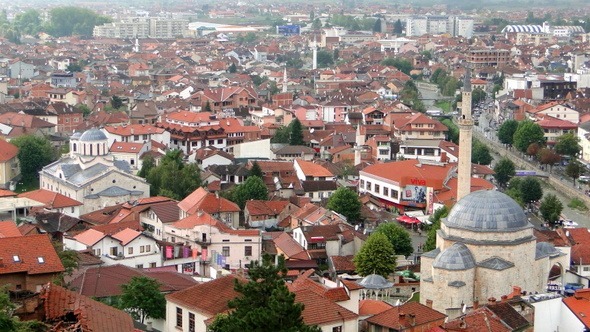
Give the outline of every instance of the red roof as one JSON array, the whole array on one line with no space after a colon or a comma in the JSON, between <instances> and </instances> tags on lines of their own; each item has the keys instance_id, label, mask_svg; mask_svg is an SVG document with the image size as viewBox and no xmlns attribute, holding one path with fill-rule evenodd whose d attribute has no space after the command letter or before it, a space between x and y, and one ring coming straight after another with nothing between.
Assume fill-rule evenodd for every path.
<instances>
[{"instance_id":1,"label":"red roof","mask_svg":"<svg viewBox=\"0 0 590 332\"><path fill-rule=\"evenodd\" d=\"M0 198L5 197L12 197L17 196L17 193L10 191L11 190L0 189Z\"/></svg>"},{"instance_id":2,"label":"red roof","mask_svg":"<svg viewBox=\"0 0 590 332\"><path fill-rule=\"evenodd\" d=\"M82 205L82 203L59 193L43 189L39 189L32 191L26 192L18 195L18 197L24 197L45 204L46 207L50 209L56 209L61 208L78 206Z\"/></svg>"},{"instance_id":3,"label":"red roof","mask_svg":"<svg viewBox=\"0 0 590 332\"><path fill-rule=\"evenodd\" d=\"M570 309L571 313L577 317L579 321L583 323L586 328L590 328L590 289L586 288L587 289L582 289L576 290L574 296L568 297L563 299L563 303Z\"/></svg>"},{"instance_id":4,"label":"red roof","mask_svg":"<svg viewBox=\"0 0 590 332\"><path fill-rule=\"evenodd\" d=\"M361 173L377 176L397 183L403 186L410 184L410 179L414 179L425 180L427 186L432 187L436 190L443 189L443 181L453 168L454 164L435 165L429 164L422 164L415 160L405 160L371 165L364 168Z\"/></svg>"},{"instance_id":5,"label":"red roof","mask_svg":"<svg viewBox=\"0 0 590 332\"><path fill-rule=\"evenodd\" d=\"M178 204L179 208L189 214L194 214L199 210L209 213L228 212L240 212L238 205L222 197L215 197L217 195L207 192L204 188L200 187L180 202Z\"/></svg>"},{"instance_id":6,"label":"red roof","mask_svg":"<svg viewBox=\"0 0 590 332\"><path fill-rule=\"evenodd\" d=\"M234 288L234 279L244 283L246 280L233 275L229 275L217 279L182 290L166 296L167 301L185 306L191 309L199 312L210 317L214 316L219 313L229 310L228 302L240 295Z\"/></svg>"},{"instance_id":7,"label":"red roof","mask_svg":"<svg viewBox=\"0 0 590 332\"><path fill-rule=\"evenodd\" d=\"M18 148L14 145L2 139L0 139L0 162L5 162L11 160L11 159L16 157L18 153Z\"/></svg>"},{"instance_id":8,"label":"red roof","mask_svg":"<svg viewBox=\"0 0 590 332\"><path fill-rule=\"evenodd\" d=\"M358 319L358 315L351 311L341 306L324 296L322 296L311 290L307 289L302 289L295 292L295 301L304 304L304 309L302 313L302 317L305 324L310 325L320 325L338 322L354 320Z\"/></svg>"},{"instance_id":9,"label":"red roof","mask_svg":"<svg viewBox=\"0 0 590 332\"><path fill-rule=\"evenodd\" d=\"M123 153L132 153L137 154L142 149L144 145L143 143L123 142L113 142L109 150L110 152L114 153L118 152Z\"/></svg>"},{"instance_id":10,"label":"red roof","mask_svg":"<svg viewBox=\"0 0 590 332\"><path fill-rule=\"evenodd\" d=\"M359 300L359 315L364 316L370 316L378 314L388 310L394 306L386 302L379 300L368 299L364 300Z\"/></svg>"},{"instance_id":11,"label":"red roof","mask_svg":"<svg viewBox=\"0 0 590 332\"><path fill-rule=\"evenodd\" d=\"M7 220L5 221L0 221L0 238L7 237L17 237L22 236L22 235L15 222L11 220Z\"/></svg>"},{"instance_id":12,"label":"red roof","mask_svg":"<svg viewBox=\"0 0 590 332\"><path fill-rule=\"evenodd\" d=\"M280 214L285 208L289 203L289 201L274 201L252 200L247 201L245 206L245 210L247 210L249 215L254 216L262 215L263 216L274 216Z\"/></svg>"},{"instance_id":13,"label":"red roof","mask_svg":"<svg viewBox=\"0 0 590 332\"><path fill-rule=\"evenodd\" d=\"M17 273L37 274L54 273L58 273L65 270L47 234L41 234L35 235L12 237L0 238L0 251L3 261L0 267L0 274Z\"/></svg>"},{"instance_id":14,"label":"red roof","mask_svg":"<svg viewBox=\"0 0 590 332\"><path fill-rule=\"evenodd\" d=\"M402 305L393 307L369 318L366 321L372 324L396 330L411 329L415 326L418 326L438 321L442 323L447 316L425 305L411 301ZM414 324L412 321L414 319Z\"/></svg>"},{"instance_id":15,"label":"red roof","mask_svg":"<svg viewBox=\"0 0 590 332\"><path fill-rule=\"evenodd\" d=\"M96 332L100 331L119 332L130 332L135 331L131 316L123 311L94 300L86 296L80 295L59 286L52 284L48 284L43 290L41 295L44 299L45 321L54 322L63 321L59 323L61 327L71 321L72 316L76 318L80 331Z\"/></svg>"},{"instance_id":16,"label":"red roof","mask_svg":"<svg viewBox=\"0 0 590 332\"><path fill-rule=\"evenodd\" d=\"M135 230L128 228L125 229L111 236L120 241L123 246L127 245L129 243L142 234L142 233L139 232Z\"/></svg>"},{"instance_id":17,"label":"red roof","mask_svg":"<svg viewBox=\"0 0 590 332\"><path fill-rule=\"evenodd\" d=\"M305 176L320 177L330 177L334 176L331 172L324 167L318 164L312 162L299 159L294 160L299 166Z\"/></svg>"}]
</instances>

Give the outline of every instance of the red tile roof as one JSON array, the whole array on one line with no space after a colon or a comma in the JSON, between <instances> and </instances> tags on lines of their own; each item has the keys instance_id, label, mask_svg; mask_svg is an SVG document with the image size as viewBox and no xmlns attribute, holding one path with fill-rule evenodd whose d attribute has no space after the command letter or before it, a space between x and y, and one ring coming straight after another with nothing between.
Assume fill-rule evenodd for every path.
<instances>
[{"instance_id":1,"label":"red tile roof","mask_svg":"<svg viewBox=\"0 0 590 332\"><path fill-rule=\"evenodd\" d=\"M503 332L514 331L502 322L501 318L496 315L486 307L482 307L465 315L448 322L443 325L443 329L452 331L477 332L486 331Z\"/></svg>"},{"instance_id":2,"label":"red tile roof","mask_svg":"<svg viewBox=\"0 0 590 332\"><path fill-rule=\"evenodd\" d=\"M396 182L403 186L410 183L410 179L416 178L426 181L426 185L432 187L436 190L443 189L443 181L452 169L455 164L445 164L441 166L428 164L421 164L415 160L407 160L403 161L399 161L370 165L361 170L361 174L364 173L377 176L388 180Z\"/></svg>"},{"instance_id":3,"label":"red tile roof","mask_svg":"<svg viewBox=\"0 0 590 332\"><path fill-rule=\"evenodd\" d=\"M229 309L228 302L241 294L234 290L234 281L246 282L246 280L233 275L229 275L217 279L182 290L166 296L167 301L185 306L191 309L212 317L219 313L225 312Z\"/></svg>"},{"instance_id":4,"label":"red tile roof","mask_svg":"<svg viewBox=\"0 0 590 332\"><path fill-rule=\"evenodd\" d=\"M289 203L289 201L272 201L252 200L247 201L245 206L245 210L247 210L249 215L254 216L262 215L263 216L272 216L280 214L285 208Z\"/></svg>"},{"instance_id":5,"label":"red tile roof","mask_svg":"<svg viewBox=\"0 0 590 332\"><path fill-rule=\"evenodd\" d=\"M138 231L127 228L125 229L120 231L115 234L112 235L112 237L120 241L123 246L127 245L129 243L142 234L142 233L138 232Z\"/></svg>"},{"instance_id":6,"label":"red tile roof","mask_svg":"<svg viewBox=\"0 0 590 332\"><path fill-rule=\"evenodd\" d=\"M188 214L194 214L198 211L201 210L208 213L229 212L240 212L238 205L222 197L215 197L217 195L207 192L204 188L200 187L180 202L178 204L179 208L186 212Z\"/></svg>"},{"instance_id":7,"label":"red tile roof","mask_svg":"<svg viewBox=\"0 0 590 332\"><path fill-rule=\"evenodd\" d=\"M586 328L590 328L590 289L586 288L587 289L582 289L576 290L574 296L568 297L562 300L565 305L566 305L573 315L574 315L583 323Z\"/></svg>"},{"instance_id":8,"label":"red tile roof","mask_svg":"<svg viewBox=\"0 0 590 332\"><path fill-rule=\"evenodd\" d=\"M89 229L75 236L74 237L75 240L87 246L92 246L97 243L101 240L106 236L105 234L99 231L93 229Z\"/></svg>"},{"instance_id":9,"label":"red tile roof","mask_svg":"<svg viewBox=\"0 0 590 332\"><path fill-rule=\"evenodd\" d=\"M108 331L111 332L133 332L134 328L131 316L123 311L97 301L85 296L77 294L59 286L53 284L49 284L43 288L41 297L44 298L45 321L60 325L61 328L70 321L72 316L76 317L78 323L81 331L96 332Z\"/></svg>"},{"instance_id":10,"label":"red tile roof","mask_svg":"<svg viewBox=\"0 0 590 332\"><path fill-rule=\"evenodd\" d=\"M425 305L411 301L402 305L393 307L391 309L384 311L369 318L366 321L372 324L392 329L400 330L405 329L410 329L414 326L419 326L440 320L442 322L447 316ZM414 315L415 324L412 324L412 319L411 315Z\"/></svg>"},{"instance_id":11,"label":"red tile roof","mask_svg":"<svg viewBox=\"0 0 590 332\"><path fill-rule=\"evenodd\" d=\"M2 139L0 139L0 162L4 162L8 161L17 156L18 152L18 148L14 145Z\"/></svg>"},{"instance_id":12,"label":"red tile roof","mask_svg":"<svg viewBox=\"0 0 590 332\"><path fill-rule=\"evenodd\" d=\"M112 153L132 153L136 154L139 153L144 145L143 143L123 142L113 142L109 150Z\"/></svg>"},{"instance_id":13,"label":"red tile roof","mask_svg":"<svg viewBox=\"0 0 590 332\"><path fill-rule=\"evenodd\" d=\"M305 324L310 325L320 325L338 322L354 320L358 320L358 315L351 311L341 306L324 296L322 296L311 290L307 289L302 289L295 292L295 301L304 304L304 309L302 313L302 317Z\"/></svg>"},{"instance_id":14,"label":"red tile roof","mask_svg":"<svg viewBox=\"0 0 590 332\"><path fill-rule=\"evenodd\" d=\"M34 235L0 238L0 254L3 259L0 268L0 274L17 273L37 274L54 273L58 273L65 270L47 234Z\"/></svg>"},{"instance_id":15,"label":"red tile roof","mask_svg":"<svg viewBox=\"0 0 590 332\"><path fill-rule=\"evenodd\" d=\"M379 300L366 299L368 300L359 300L359 316L370 316L374 315L379 314L393 308L392 304Z\"/></svg>"},{"instance_id":16,"label":"red tile roof","mask_svg":"<svg viewBox=\"0 0 590 332\"><path fill-rule=\"evenodd\" d=\"M7 220L3 221L0 221L0 238L9 237L18 237L23 235L21 233L15 222L11 220Z\"/></svg>"},{"instance_id":17,"label":"red tile roof","mask_svg":"<svg viewBox=\"0 0 590 332\"><path fill-rule=\"evenodd\" d=\"M82 203L76 200L55 192L43 189L39 189L32 191L26 192L18 195L18 197L25 197L44 204L49 209L57 209L61 208L79 206L83 205Z\"/></svg>"},{"instance_id":18,"label":"red tile roof","mask_svg":"<svg viewBox=\"0 0 590 332\"><path fill-rule=\"evenodd\" d=\"M160 134L166 131L162 128L147 124L130 124L132 125L114 126L106 126L104 129L108 132L114 135L123 136L141 135L154 134Z\"/></svg>"},{"instance_id":19,"label":"red tile roof","mask_svg":"<svg viewBox=\"0 0 590 332\"><path fill-rule=\"evenodd\" d=\"M10 191L11 190L0 189L0 198L7 197L12 197L17 196L17 193Z\"/></svg>"},{"instance_id":20,"label":"red tile roof","mask_svg":"<svg viewBox=\"0 0 590 332\"><path fill-rule=\"evenodd\" d=\"M320 177L330 177L334 176L331 172L324 167L318 164L316 164L312 162L299 159L298 158L295 162L299 165L300 168L303 172L305 176Z\"/></svg>"},{"instance_id":21,"label":"red tile roof","mask_svg":"<svg viewBox=\"0 0 590 332\"><path fill-rule=\"evenodd\" d=\"M109 266L102 266L89 268L82 274L71 281L72 289L76 289L76 292L86 296L98 298L121 295L122 292L121 285L129 282L133 277L140 276L146 276L157 280L160 284L160 291L166 293L177 291L196 285L197 283L191 276L182 274L176 272L164 271L151 272L144 269L138 269L122 265L113 265Z\"/></svg>"}]
</instances>

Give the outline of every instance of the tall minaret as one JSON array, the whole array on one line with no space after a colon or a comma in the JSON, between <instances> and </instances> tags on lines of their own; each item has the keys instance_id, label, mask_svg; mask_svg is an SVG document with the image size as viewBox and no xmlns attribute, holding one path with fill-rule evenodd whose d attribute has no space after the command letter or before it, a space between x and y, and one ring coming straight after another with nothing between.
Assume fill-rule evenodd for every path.
<instances>
[{"instance_id":1,"label":"tall minaret","mask_svg":"<svg viewBox=\"0 0 590 332\"><path fill-rule=\"evenodd\" d=\"M285 66L284 71L282 87L282 92L285 93L287 92L287 70Z\"/></svg>"},{"instance_id":2,"label":"tall minaret","mask_svg":"<svg viewBox=\"0 0 590 332\"><path fill-rule=\"evenodd\" d=\"M317 41L315 35L314 37L314 41L312 45L313 54L312 57L313 57L312 64L312 69L315 70L317 69Z\"/></svg>"},{"instance_id":3,"label":"tall minaret","mask_svg":"<svg viewBox=\"0 0 590 332\"><path fill-rule=\"evenodd\" d=\"M458 121L459 129L459 153L457 201L469 194L471 191L471 169L472 139L473 121L471 111L471 105L472 97L470 68L466 68L465 76L462 94L462 101L461 114Z\"/></svg>"}]
</instances>

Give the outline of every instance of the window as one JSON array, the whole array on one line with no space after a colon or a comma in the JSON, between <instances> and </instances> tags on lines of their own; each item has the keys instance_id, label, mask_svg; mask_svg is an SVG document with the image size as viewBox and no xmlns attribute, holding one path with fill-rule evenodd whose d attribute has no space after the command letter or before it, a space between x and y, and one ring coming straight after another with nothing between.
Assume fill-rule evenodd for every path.
<instances>
[{"instance_id":1,"label":"window","mask_svg":"<svg viewBox=\"0 0 590 332\"><path fill-rule=\"evenodd\" d=\"M145 249L146 252L150 252L151 250L151 245L147 245L146 244Z\"/></svg>"},{"instance_id":2,"label":"window","mask_svg":"<svg viewBox=\"0 0 590 332\"><path fill-rule=\"evenodd\" d=\"M397 190L393 190L392 188L391 193L391 197L397 199L398 199L399 195Z\"/></svg>"},{"instance_id":3,"label":"window","mask_svg":"<svg viewBox=\"0 0 590 332\"><path fill-rule=\"evenodd\" d=\"M217 142L219 144L223 144L223 139L218 139Z\"/></svg>"},{"instance_id":4,"label":"window","mask_svg":"<svg viewBox=\"0 0 590 332\"><path fill-rule=\"evenodd\" d=\"M342 326L337 326L332 328L332 332L342 332Z\"/></svg>"},{"instance_id":5,"label":"window","mask_svg":"<svg viewBox=\"0 0 590 332\"><path fill-rule=\"evenodd\" d=\"M100 256L101 254L101 249L94 249L93 252L95 256Z\"/></svg>"},{"instance_id":6,"label":"window","mask_svg":"<svg viewBox=\"0 0 590 332\"><path fill-rule=\"evenodd\" d=\"M20 262L20 257L17 255L13 255L13 261L16 262Z\"/></svg>"},{"instance_id":7,"label":"window","mask_svg":"<svg viewBox=\"0 0 590 332\"><path fill-rule=\"evenodd\" d=\"M380 185L376 184L375 183L375 187L374 191L377 193L381 192L380 191Z\"/></svg>"},{"instance_id":8,"label":"window","mask_svg":"<svg viewBox=\"0 0 590 332\"><path fill-rule=\"evenodd\" d=\"M247 256L252 256L252 246L245 246L244 255Z\"/></svg>"},{"instance_id":9,"label":"window","mask_svg":"<svg viewBox=\"0 0 590 332\"><path fill-rule=\"evenodd\" d=\"M152 268L153 268L157 267L157 263L156 262L152 262L149 264L151 269Z\"/></svg>"},{"instance_id":10,"label":"window","mask_svg":"<svg viewBox=\"0 0 590 332\"><path fill-rule=\"evenodd\" d=\"M195 316L194 314L189 312L189 332L195 332Z\"/></svg>"},{"instance_id":11,"label":"window","mask_svg":"<svg viewBox=\"0 0 590 332\"><path fill-rule=\"evenodd\" d=\"M116 247L111 247L110 250L110 255L113 256L117 256L118 252L118 248Z\"/></svg>"},{"instance_id":12,"label":"window","mask_svg":"<svg viewBox=\"0 0 590 332\"><path fill-rule=\"evenodd\" d=\"M365 182L362 178L360 181L360 188L364 188L365 186Z\"/></svg>"},{"instance_id":13,"label":"window","mask_svg":"<svg viewBox=\"0 0 590 332\"><path fill-rule=\"evenodd\" d=\"M177 307L176 310L176 327L182 327L182 322L183 310L181 308Z\"/></svg>"},{"instance_id":14,"label":"window","mask_svg":"<svg viewBox=\"0 0 590 332\"><path fill-rule=\"evenodd\" d=\"M136 267L137 268L139 269L143 269L143 264L137 264Z\"/></svg>"},{"instance_id":15,"label":"window","mask_svg":"<svg viewBox=\"0 0 590 332\"><path fill-rule=\"evenodd\" d=\"M145 248L142 244L142 246L140 246L140 253L144 253L145 252Z\"/></svg>"},{"instance_id":16,"label":"window","mask_svg":"<svg viewBox=\"0 0 590 332\"><path fill-rule=\"evenodd\" d=\"M128 254L131 255L133 254L133 247L128 247Z\"/></svg>"},{"instance_id":17,"label":"window","mask_svg":"<svg viewBox=\"0 0 590 332\"><path fill-rule=\"evenodd\" d=\"M372 189L372 185L371 182L367 181L366 184L366 188L367 190L371 190Z\"/></svg>"},{"instance_id":18,"label":"window","mask_svg":"<svg viewBox=\"0 0 590 332\"><path fill-rule=\"evenodd\" d=\"M389 196L389 189L385 187L383 189L383 195L385 196Z\"/></svg>"},{"instance_id":19,"label":"window","mask_svg":"<svg viewBox=\"0 0 590 332\"><path fill-rule=\"evenodd\" d=\"M230 247L228 246L223 246L222 249L222 255L225 257L229 257L230 255Z\"/></svg>"}]
</instances>

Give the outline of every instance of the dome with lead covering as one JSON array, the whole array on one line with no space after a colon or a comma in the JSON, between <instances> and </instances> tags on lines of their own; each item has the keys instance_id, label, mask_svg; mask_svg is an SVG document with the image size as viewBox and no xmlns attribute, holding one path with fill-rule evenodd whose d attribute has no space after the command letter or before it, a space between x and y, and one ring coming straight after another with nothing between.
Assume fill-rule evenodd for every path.
<instances>
[{"instance_id":1,"label":"dome with lead covering","mask_svg":"<svg viewBox=\"0 0 590 332\"><path fill-rule=\"evenodd\" d=\"M443 251L437 256L433 262L433 267L448 270L465 270L470 269L475 267L476 263L474 258L471 252L463 243L457 242L447 249Z\"/></svg>"},{"instance_id":2,"label":"dome with lead covering","mask_svg":"<svg viewBox=\"0 0 590 332\"><path fill-rule=\"evenodd\" d=\"M498 191L492 190L480 190L472 193L466 196L454 205L444 223L447 227L452 228L464 229L472 231L491 232L501 232L521 230L532 227L527 218L522 207L517 204L512 198Z\"/></svg>"},{"instance_id":3,"label":"dome with lead covering","mask_svg":"<svg viewBox=\"0 0 590 332\"><path fill-rule=\"evenodd\" d=\"M393 283L390 282L386 280L383 276L375 274L372 274L365 277L360 281L357 283L367 289L382 289L389 288L393 286Z\"/></svg>"},{"instance_id":4,"label":"dome with lead covering","mask_svg":"<svg viewBox=\"0 0 590 332\"><path fill-rule=\"evenodd\" d=\"M80 136L79 140L83 142L98 141L107 140L106 136L101 130L96 128L93 128L86 131Z\"/></svg>"}]
</instances>

